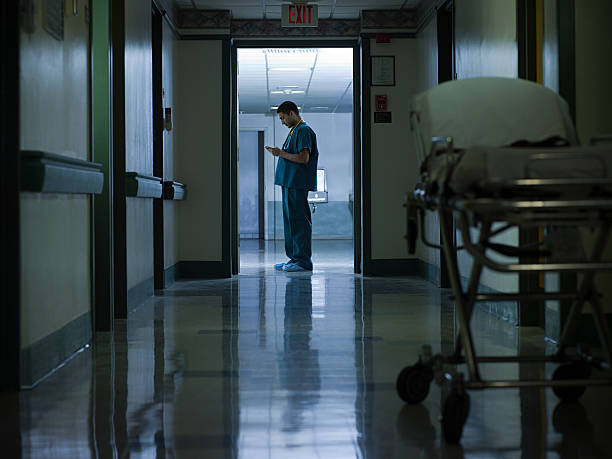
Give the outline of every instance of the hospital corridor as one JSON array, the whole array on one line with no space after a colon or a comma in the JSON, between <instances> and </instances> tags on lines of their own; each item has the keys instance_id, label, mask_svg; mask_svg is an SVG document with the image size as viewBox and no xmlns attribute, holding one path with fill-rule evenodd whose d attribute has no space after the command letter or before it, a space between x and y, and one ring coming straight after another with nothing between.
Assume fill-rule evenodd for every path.
<instances>
[{"instance_id":1,"label":"hospital corridor","mask_svg":"<svg viewBox=\"0 0 612 459\"><path fill-rule=\"evenodd\" d=\"M0 458L216 458L275 459L612 458L612 114L611 63L602 50L612 49L612 2L604 0L23 0L0 3Z\"/></svg>"}]
</instances>

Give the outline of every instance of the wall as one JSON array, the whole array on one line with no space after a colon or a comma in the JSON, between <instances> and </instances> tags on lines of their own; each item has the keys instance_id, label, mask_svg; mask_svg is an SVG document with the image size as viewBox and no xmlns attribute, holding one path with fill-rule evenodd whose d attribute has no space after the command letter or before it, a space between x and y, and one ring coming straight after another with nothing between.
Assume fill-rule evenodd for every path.
<instances>
[{"instance_id":1,"label":"wall","mask_svg":"<svg viewBox=\"0 0 612 459\"><path fill-rule=\"evenodd\" d=\"M174 98L174 65L176 49L178 40L167 21L163 19L162 65L163 107L170 108L175 115ZM175 265L179 260L178 227L178 208L181 203L170 201L164 201L164 268L167 269ZM175 174L175 162L174 145L176 141L174 129L163 133L164 181L177 181L182 183L181 178Z\"/></svg>"},{"instance_id":2,"label":"wall","mask_svg":"<svg viewBox=\"0 0 612 459\"><path fill-rule=\"evenodd\" d=\"M21 346L23 350L60 331L80 317L86 329L80 331L82 338L74 349L56 349L51 345L45 347L49 357L48 365L60 364L61 352L73 352L88 341L91 333L91 322L87 319L91 310L90 225L90 197L83 195L67 195L22 193L20 203L21 249ZM90 115L88 99L89 39L89 26L82 12L87 2L80 2L80 15L65 14L64 41L57 41L42 28L43 1L35 1L35 25L33 33L21 32L20 111L20 146L22 150L40 150L86 160L90 159L89 134ZM42 375L24 375L28 384ZM26 369L32 362L21 362Z\"/></svg>"},{"instance_id":3,"label":"wall","mask_svg":"<svg viewBox=\"0 0 612 459\"><path fill-rule=\"evenodd\" d=\"M392 113L392 124L373 124L374 110L371 115L371 238L371 247L372 259L402 259L410 257L404 237L405 233L405 214L403 206L408 192L413 188L418 179L418 165L414 144L409 131L409 108L408 103L411 97L419 91L419 69L415 66L418 56L419 43L413 39L393 38L389 44L377 44L374 39L370 39L370 52L372 56L381 55L395 55L395 87L371 87L371 107L375 108L375 95L385 93L388 97L388 108Z\"/></svg>"},{"instance_id":4,"label":"wall","mask_svg":"<svg viewBox=\"0 0 612 459\"><path fill-rule=\"evenodd\" d=\"M456 70L458 79L486 76L494 76L514 78L518 77L518 52L516 38L516 1L500 0L456 0L455 22L456 30L455 34ZM516 291L518 287L518 275L509 275L497 273L484 269L480 283L497 291ZM471 268L471 257L464 252L458 252L461 276L468 276ZM494 239L496 243L516 244L518 240L518 231L509 231L508 233ZM472 233L472 239L477 238L477 233ZM459 244L462 239L458 237Z\"/></svg>"},{"instance_id":5,"label":"wall","mask_svg":"<svg viewBox=\"0 0 612 459\"><path fill-rule=\"evenodd\" d=\"M437 86L438 82L438 59L437 36L437 21L435 16L423 29L417 36L417 66L419 69L419 77L418 88L419 92L427 90ZM435 243L439 243L440 236L438 215L434 212L426 212L425 233L428 241ZM428 248L423 244L419 242L417 245L417 255L420 259L437 268L440 268L440 251L435 249Z\"/></svg>"},{"instance_id":6,"label":"wall","mask_svg":"<svg viewBox=\"0 0 612 459\"><path fill-rule=\"evenodd\" d=\"M136 172L153 176L152 97L152 61L151 40L152 32L151 3L144 0L134 1L125 1L125 136L126 172ZM153 272L153 210L152 199L134 198L126 198L127 285L128 289L144 282L152 284Z\"/></svg>"},{"instance_id":7,"label":"wall","mask_svg":"<svg viewBox=\"0 0 612 459\"><path fill-rule=\"evenodd\" d=\"M349 196L352 192L353 168L353 113L303 113L302 117L316 133L319 152L318 168L326 169L329 204L319 204L313 216L313 238L352 238L353 225L349 205ZM281 198L281 188L274 185L274 173L277 159L267 153L264 160L264 170L266 238L283 239L282 209L280 204ZM270 114L242 114L239 118L239 130L264 130L264 144L282 147L289 130L281 124L275 112Z\"/></svg>"},{"instance_id":8,"label":"wall","mask_svg":"<svg viewBox=\"0 0 612 459\"><path fill-rule=\"evenodd\" d=\"M455 6L456 73L458 79L482 76L497 76L518 77L518 52L516 44L516 0L455 0Z\"/></svg>"},{"instance_id":9,"label":"wall","mask_svg":"<svg viewBox=\"0 0 612 459\"><path fill-rule=\"evenodd\" d=\"M557 18L558 13L557 0L543 0L543 44L542 48L543 84L547 87L558 93L559 91L559 47L558 43L559 37Z\"/></svg>"},{"instance_id":10,"label":"wall","mask_svg":"<svg viewBox=\"0 0 612 459\"><path fill-rule=\"evenodd\" d=\"M179 257L181 261L222 261L222 122L223 112L222 89L222 42L218 40L201 41L189 40L176 42L174 61L174 73L175 83L174 102L176 110L174 118L174 136L175 172L188 186L188 199L179 205Z\"/></svg>"},{"instance_id":11,"label":"wall","mask_svg":"<svg viewBox=\"0 0 612 459\"><path fill-rule=\"evenodd\" d=\"M612 72L612 64L608 58L602 58L602 50L609 50L612 46L612 36L609 30L609 19L612 15L612 3L604 0L575 1L576 87L576 125L579 137L583 144L588 143L589 139L595 136L606 135L612 135L612 114L610 110L612 103L612 89L610 85L610 76ZM596 276L596 287L604 296L602 303L608 313L612 312L612 302L608 299L612 297L612 274L604 273ZM582 234L586 249L590 249L593 239L593 232L583 231ZM608 259L612 259L612 245L609 240L603 256Z\"/></svg>"}]
</instances>

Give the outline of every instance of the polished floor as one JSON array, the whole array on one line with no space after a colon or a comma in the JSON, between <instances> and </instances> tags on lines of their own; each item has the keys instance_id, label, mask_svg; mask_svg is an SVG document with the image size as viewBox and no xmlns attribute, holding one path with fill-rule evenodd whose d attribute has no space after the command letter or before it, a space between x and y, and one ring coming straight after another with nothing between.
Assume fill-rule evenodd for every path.
<instances>
[{"instance_id":1,"label":"polished floor","mask_svg":"<svg viewBox=\"0 0 612 459\"><path fill-rule=\"evenodd\" d=\"M126 321L119 321L113 336L103 335L33 390L14 395L1 395L0 404L3 432L13 430L21 434L2 439L0 457L71 458L327 458L612 458L612 388L589 388L578 403L560 403L548 388L471 391L471 408L460 446L445 446L440 427L440 407L446 390L433 384L427 399L420 405L404 405L395 392L395 381L400 368L415 361L422 344L430 344L435 352L450 350L458 327L449 294L418 278L365 278L352 274L352 244L348 241L315 241L314 273L282 273L272 270L273 263L282 261L282 244L244 241L241 247L242 273L230 280L180 281L135 310ZM472 322L478 351L495 355L514 355L518 352L545 352L546 345L540 329L515 327L478 310ZM551 373L550 366L508 364L484 367L484 376L504 378Z\"/></svg>"}]
</instances>

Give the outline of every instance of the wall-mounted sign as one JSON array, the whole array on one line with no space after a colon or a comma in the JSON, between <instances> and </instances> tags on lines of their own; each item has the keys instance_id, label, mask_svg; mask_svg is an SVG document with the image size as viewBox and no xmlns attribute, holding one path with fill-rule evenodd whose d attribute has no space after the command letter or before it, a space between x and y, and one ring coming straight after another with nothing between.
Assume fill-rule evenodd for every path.
<instances>
[{"instance_id":1,"label":"wall-mounted sign","mask_svg":"<svg viewBox=\"0 0 612 459\"><path fill-rule=\"evenodd\" d=\"M318 5L302 4L282 4L282 27L318 27Z\"/></svg>"},{"instance_id":2,"label":"wall-mounted sign","mask_svg":"<svg viewBox=\"0 0 612 459\"><path fill-rule=\"evenodd\" d=\"M377 95L375 96L376 102L376 111L379 112L383 112L387 111L387 96L385 95Z\"/></svg>"},{"instance_id":3,"label":"wall-mounted sign","mask_svg":"<svg viewBox=\"0 0 612 459\"><path fill-rule=\"evenodd\" d=\"M395 56L371 56L371 86L395 86Z\"/></svg>"}]
</instances>

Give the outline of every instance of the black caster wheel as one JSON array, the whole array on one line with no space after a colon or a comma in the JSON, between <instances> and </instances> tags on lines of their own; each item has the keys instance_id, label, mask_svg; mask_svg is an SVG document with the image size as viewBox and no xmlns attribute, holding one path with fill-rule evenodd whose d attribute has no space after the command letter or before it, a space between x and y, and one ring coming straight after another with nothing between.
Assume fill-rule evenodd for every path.
<instances>
[{"instance_id":1,"label":"black caster wheel","mask_svg":"<svg viewBox=\"0 0 612 459\"><path fill-rule=\"evenodd\" d=\"M460 393L456 392L451 392L446 399L444 405L442 421L442 427L445 440L447 444L458 444L462 435L464 425L468 417L470 405L470 400L469 395L465 392Z\"/></svg>"},{"instance_id":2,"label":"black caster wheel","mask_svg":"<svg viewBox=\"0 0 612 459\"><path fill-rule=\"evenodd\" d=\"M583 362L575 362L559 366L554 372L552 377L553 381L576 379L589 379L591 374L591 367L587 364ZM584 385L578 385L574 386L553 386L553 391L559 399L565 402L572 402L578 400L584 392L586 388Z\"/></svg>"},{"instance_id":3,"label":"black caster wheel","mask_svg":"<svg viewBox=\"0 0 612 459\"><path fill-rule=\"evenodd\" d=\"M412 404L420 403L427 397L430 388L430 384L433 379L433 370L420 362L412 366L405 367L399 374L397 378L396 387L399 396L404 402Z\"/></svg>"}]
</instances>

